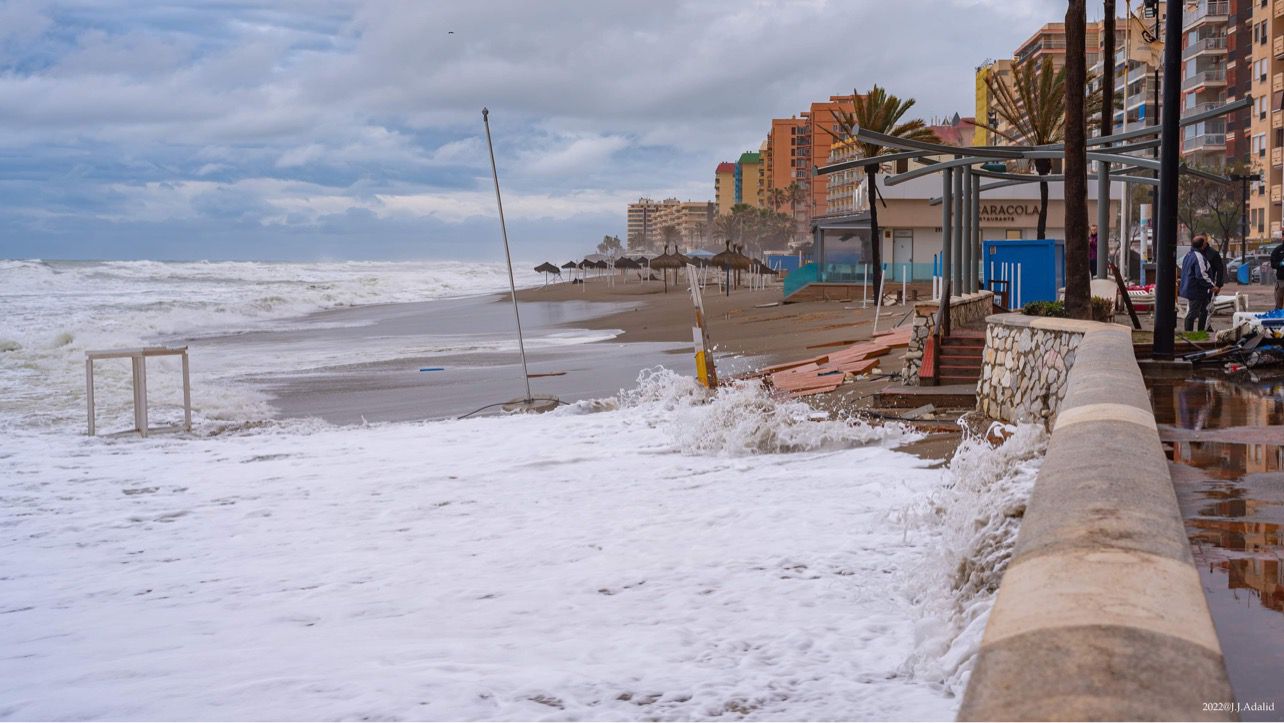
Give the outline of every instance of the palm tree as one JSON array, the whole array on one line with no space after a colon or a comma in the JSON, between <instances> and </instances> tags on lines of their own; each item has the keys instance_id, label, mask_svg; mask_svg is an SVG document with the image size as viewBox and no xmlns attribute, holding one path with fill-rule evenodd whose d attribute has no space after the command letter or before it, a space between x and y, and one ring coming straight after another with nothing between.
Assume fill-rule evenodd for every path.
<instances>
[{"instance_id":1,"label":"palm tree","mask_svg":"<svg viewBox=\"0 0 1284 723\"><path fill-rule=\"evenodd\" d=\"M768 193L768 202L774 211L779 211L781 206L788 202L785 190L780 188L772 188Z\"/></svg>"},{"instance_id":2,"label":"palm tree","mask_svg":"<svg viewBox=\"0 0 1284 723\"><path fill-rule=\"evenodd\" d=\"M1065 177L1064 227L1066 232L1065 247L1066 276L1065 307L1070 318L1090 319L1092 315L1090 294L1089 245L1087 222L1087 161L1086 152L1087 120L1084 94L1081 89L1086 85L1086 19L1085 0L1069 0L1065 18L1066 40L1066 64L1061 74L1064 95Z\"/></svg>"},{"instance_id":3,"label":"palm tree","mask_svg":"<svg viewBox=\"0 0 1284 723\"><path fill-rule=\"evenodd\" d=\"M835 137L839 140L851 139L857 129L868 130L908 140L940 142L934 132L927 127L921 118L902 122L902 118L916 104L914 99L902 99L887 93L885 89L875 84L866 94L854 93L853 112L839 111L835 114L838 127ZM871 262L874 272L873 282L875 291L880 288L882 275L881 262L881 232L878 224L876 198L876 175L880 169L880 163L864 166L870 191ZM871 159L881 155L885 149L877 144L861 141L858 146L861 157Z\"/></svg>"},{"instance_id":4,"label":"palm tree","mask_svg":"<svg viewBox=\"0 0 1284 723\"><path fill-rule=\"evenodd\" d=\"M784 189L791 211L791 215L794 219L794 235L796 235L801 225L798 220L798 211L800 208L805 209L808 196L807 191L795 181Z\"/></svg>"},{"instance_id":5,"label":"palm tree","mask_svg":"<svg viewBox=\"0 0 1284 723\"><path fill-rule=\"evenodd\" d=\"M1013 65L1010 83L993 74L987 76L986 81L996 116L1009 127L1005 130L993 126L984 126L992 133L1010 142L1032 145L1055 144L1065 140L1066 122L1066 68L1055 69L1049 57L1044 57L1041 64L1030 62ZM1041 181L1037 237L1046 238L1048 195L1047 181ZM1088 96L1085 102L1085 115L1100 111L1101 97L1099 88ZM1034 159L1034 168L1040 176L1047 176L1052 170L1052 159Z\"/></svg>"},{"instance_id":6,"label":"palm tree","mask_svg":"<svg viewBox=\"0 0 1284 723\"><path fill-rule=\"evenodd\" d=\"M661 231L662 239L665 246L665 251L667 254L667 248L671 243L675 248L676 253L677 247L681 237L680 231L676 226L670 225L665 225Z\"/></svg>"},{"instance_id":7,"label":"palm tree","mask_svg":"<svg viewBox=\"0 0 1284 723\"><path fill-rule=\"evenodd\" d=\"M704 222L695 222L692 226L693 235L692 244L695 248L703 248L706 241L708 230L708 225Z\"/></svg>"}]
</instances>

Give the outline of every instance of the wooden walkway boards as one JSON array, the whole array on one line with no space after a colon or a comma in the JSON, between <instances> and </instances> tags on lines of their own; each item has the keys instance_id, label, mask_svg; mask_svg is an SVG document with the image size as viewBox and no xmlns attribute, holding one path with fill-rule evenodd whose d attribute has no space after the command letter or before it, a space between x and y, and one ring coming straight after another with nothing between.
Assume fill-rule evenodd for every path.
<instances>
[{"instance_id":1,"label":"wooden walkway boards","mask_svg":"<svg viewBox=\"0 0 1284 723\"><path fill-rule=\"evenodd\" d=\"M757 373L766 378L772 386L796 397L833 391L851 376L867 373L878 365L879 359L892 349L907 347L913 327L906 326L879 334L874 338L819 356L764 368Z\"/></svg>"}]
</instances>

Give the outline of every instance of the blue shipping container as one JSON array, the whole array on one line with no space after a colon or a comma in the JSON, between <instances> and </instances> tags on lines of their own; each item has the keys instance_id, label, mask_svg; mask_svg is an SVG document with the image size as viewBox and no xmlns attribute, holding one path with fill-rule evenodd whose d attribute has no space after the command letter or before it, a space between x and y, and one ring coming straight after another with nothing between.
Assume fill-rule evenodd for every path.
<instances>
[{"instance_id":1,"label":"blue shipping container","mask_svg":"<svg viewBox=\"0 0 1284 723\"><path fill-rule=\"evenodd\" d=\"M1033 301L1055 301L1065 281L1065 258L1064 239L1046 239L1032 240L1023 239L1019 240L983 240L982 274L986 289L1002 290L1002 284L992 284L992 280L1007 281L1010 308L1015 309Z\"/></svg>"}]
</instances>

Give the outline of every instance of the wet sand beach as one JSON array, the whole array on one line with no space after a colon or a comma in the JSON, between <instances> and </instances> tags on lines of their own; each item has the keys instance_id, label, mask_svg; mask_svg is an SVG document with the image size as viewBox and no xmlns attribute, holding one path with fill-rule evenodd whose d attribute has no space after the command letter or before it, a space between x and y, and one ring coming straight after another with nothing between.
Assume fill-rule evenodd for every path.
<instances>
[{"instance_id":1,"label":"wet sand beach","mask_svg":"<svg viewBox=\"0 0 1284 723\"><path fill-rule=\"evenodd\" d=\"M372 305L333 310L304 317L289 331L265 331L189 340L194 349L216 347L223 353L274 355L281 359L280 371L248 379L270 395L272 405L281 417L318 417L336 424L445 418L525 396L509 295L497 294L417 303ZM693 311L689 290L671 283L667 295L660 282L610 284L605 278L590 278L587 284L557 283L518 292L533 393L555 395L565 402L611 396L634 385L641 369L662 365L683 374L695 375L691 343ZM814 355L871 336L874 308L861 308L861 302L816 302L782 305L780 285L758 290L736 289L727 297L711 286L704 291L704 303L720 375L725 378L770 364ZM301 348L334 349L333 363L313 364L292 363L292 354ZM909 306L886 308L880 326L888 329L908 314Z\"/></svg>"}]
</instances>

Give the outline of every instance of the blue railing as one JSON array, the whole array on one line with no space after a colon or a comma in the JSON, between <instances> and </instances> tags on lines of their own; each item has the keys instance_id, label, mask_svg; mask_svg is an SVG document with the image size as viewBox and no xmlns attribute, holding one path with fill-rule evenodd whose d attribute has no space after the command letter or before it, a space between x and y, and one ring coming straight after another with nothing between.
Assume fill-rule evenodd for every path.
<instances>
[{"instance_id":1,"label":"blue railing","mask_svg":"<svg viewBox=\"0 0 1284 723\"><path fill-rule=\"evenodd\" d=\"M787 297L807 285L819 281L819 273L817 265L813 263L807 263L799 268L788 272L783 281L783 295Z\"/></svg>"},{"instance_id":2,"label":"blue railing","mask_svg":"<svg viewBox=\"0 0 1284 723\"><path fill-rule=\"evenodd\" d=\"M810 283L832 283L865 284L872 280L872 272L867 275L868 265L832 263L825 264L823 270L815 263L807 263L798 269L788 272L783 283L783 292L786 297ZM907 281L930 281L938 271L935 258L932 262L922 263L883 263L885 284L890 285Z\"/></svg>"}]
</instances>

